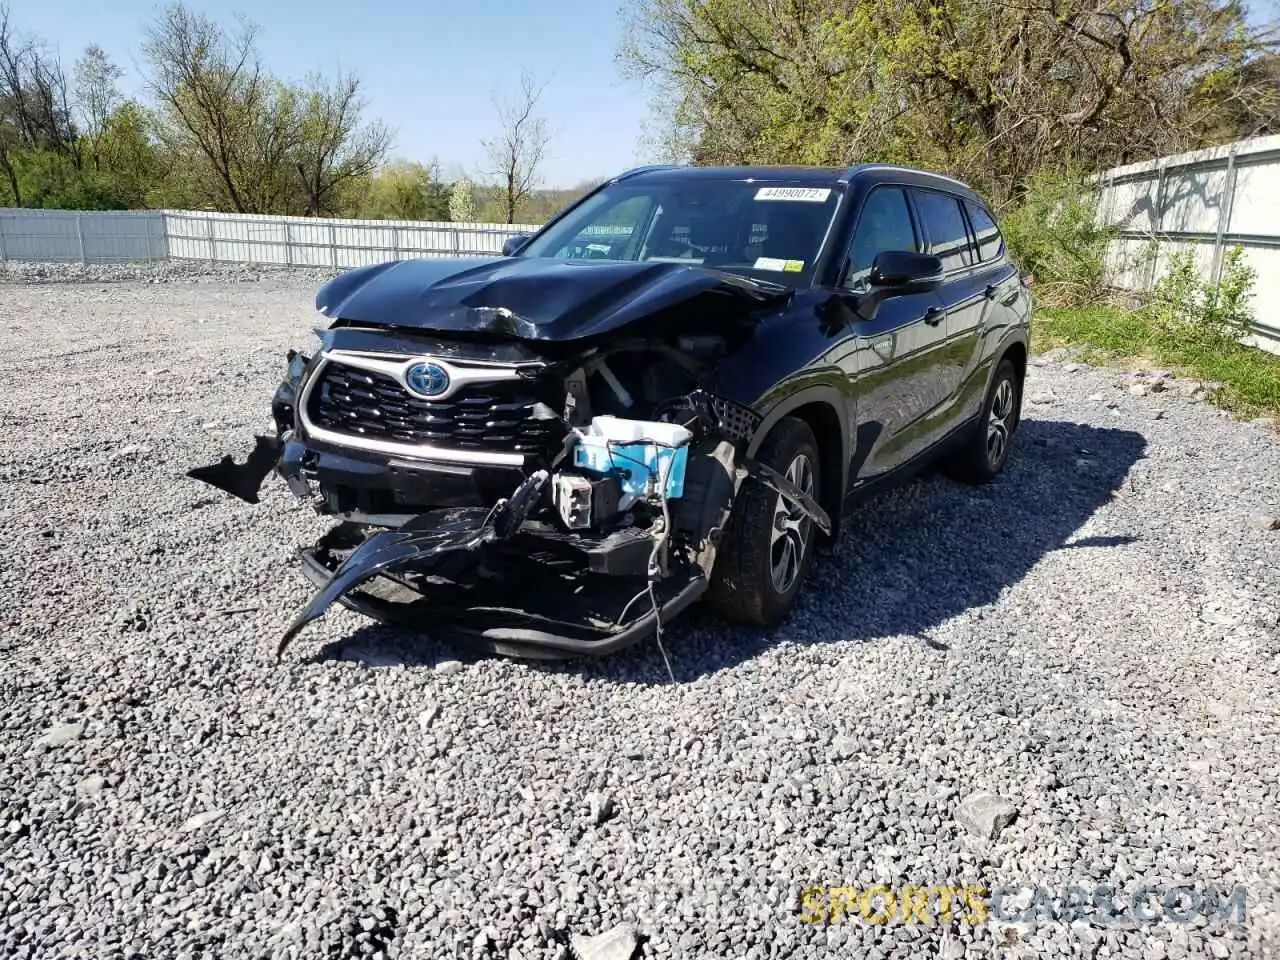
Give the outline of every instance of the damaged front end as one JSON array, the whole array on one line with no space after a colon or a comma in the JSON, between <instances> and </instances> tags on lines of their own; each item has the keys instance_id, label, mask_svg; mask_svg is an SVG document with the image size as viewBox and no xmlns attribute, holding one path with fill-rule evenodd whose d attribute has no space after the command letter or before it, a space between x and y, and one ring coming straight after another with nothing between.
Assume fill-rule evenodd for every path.
<instances>
[{"instance_id":1,"label":"damaged front end","mask_svg":"<svg viewBox=\"0 0 1280 960\"><path fill-rule=\"evenodd\" d=\"M287 375L272 403L277 436L257 438L254 451L242 465L228 458L190 474L252 503L268 473L278 472L294 494L340 521L319 543L300 552L304 572L318 589L280 641L279 651L336 601L380 621L518 656L567 656L613 652L654 633L708 589L718 544L741 485L752 477L779 492L829 534L831 521L819 505L780 474L745 457L758 422L754 411L714 395L715 364L750 332L753 316L774 294L734 283L711 283L701 270L688 297L673 296L671 271L662 271L663 302L601 331L597 302L589 335L565 333L565 308L556 313L556 339L538 335L548 325L470 296L447 330L380 325L351 319L343 298L326 288L318 302L341 318L323 333L314 357L290 352Z\"/></svg>"}]
</instances>

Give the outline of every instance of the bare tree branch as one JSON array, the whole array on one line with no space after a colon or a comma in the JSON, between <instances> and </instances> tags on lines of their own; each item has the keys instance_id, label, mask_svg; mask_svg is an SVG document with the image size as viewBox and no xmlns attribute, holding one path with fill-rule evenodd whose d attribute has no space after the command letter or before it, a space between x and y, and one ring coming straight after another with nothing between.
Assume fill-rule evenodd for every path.
<instances>
[{"instance_id":1,"label":"bare tree branch","mask_svg":"<svg viewBox=\"0 0 1280 960\"><path fill-rule=\"evenodd\" d=\"M360 80L353 75L340 75L331 82L319 77L310 78L301 113L302 133L294 158L294 168L303 187L307 216L332 212L334 198L344 184L371 174L385 159L392 141L392 131L379 121L362 125L360 119L366 103L360 93Z\"/></svg>"},{"instance_id":2,"label":"bare tree branch","mask_svg":"<svg viewBox=\"0 0 1280 960\"><path fill-rule=\"evenodd\" d=\"M540 182L540 170L551 136L545 121L535 113L546 84L536 82L528 72L522 72L519 93L513 101L494 99L500 130L496 137L483 143L489 164L485 172L499 180L504 193L506 223L515 223L516 211Z\"/></svg>"}]
</instances>

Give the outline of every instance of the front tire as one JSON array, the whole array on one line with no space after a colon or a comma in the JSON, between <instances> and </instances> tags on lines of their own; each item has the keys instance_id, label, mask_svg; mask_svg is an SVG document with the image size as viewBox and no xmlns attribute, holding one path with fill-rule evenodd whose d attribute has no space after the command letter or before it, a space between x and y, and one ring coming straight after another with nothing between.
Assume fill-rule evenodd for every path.
<instances>
[{"instance_id":1,"label":"front tire","mask_svg":"<svg viewBox=\"0 0 1280 960\"><path fill-rule=\"evenodd\" d=\"M747 625L769 627L779 624L789 613L812 563L816 534L812 520L760 481L750 478L743 482L722 540L706 598L709 606L724 619ZM820 497L820 463L817 442L807 422L789 416L780 421L764 441L755 459L779 471L816 499Z\"/></svg>"},{"instance_id":2,"label":"front tire","mask_svg":"<svg viewBox=\"0 0 1280 960\"><path fill-rule=\"evenodd\" d=\"M1007 461L1015 431L1020 420L1021 398L1021 380L1012 361L1004 359L1000 364L989 388L980 416L972 429L968 430L955 451L943 464L945 472L957 480L974 485L981 485L989 482L999 475Z\"/></svg>"}]
</instances>

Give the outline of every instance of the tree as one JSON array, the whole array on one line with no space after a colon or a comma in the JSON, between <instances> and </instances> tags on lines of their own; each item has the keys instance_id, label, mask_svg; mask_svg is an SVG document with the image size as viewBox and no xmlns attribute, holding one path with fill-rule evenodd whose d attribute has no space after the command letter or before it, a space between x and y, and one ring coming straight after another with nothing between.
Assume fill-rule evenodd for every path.
<instances>
[{"instance_id":1,"label":"tree","mask_svg":"<svg viewBox=\"0 0 1280 960\"><path fill-rule=\"evenodd\" d=\"M115 209L140 209L151 205L152 193L168 174L164 161L150 135L154 120L150 112L135 101L129 100L119 105L107 118L98 140L98 151L100 158L100 174L109 184L106 194Z\"/></svg>"},{"instance_id":2,"label":"tree","mask_svg":"<svg viewBox=\"0 0 1280 960\"><path fill-rule=\"evenodd\" d=\"M361 124L361 115L366 105L359 93L360 81L353 75L339 75L332 83L319 76L312 77L302 99L300 123L293 163L302 187L306 214L316 216L334 211L336 199L344 185L372 173L384 160L392 139L392 131L380 122Z\"/></svg>"},{"instance_id":3,"label":"tree","mask_svg":"<svg viewBox=\"0 0 1280 960\"><path fill-rule=\"evenodd\" d=\"M429 191L432 179L429 168L420 163L401 160L388 163L368 179L364 194L357 206L357 214L360 218L383 220L425 220L432 219L429 207Z\"/></svg>"},{"instance_id":4,"label":"tree","mask_svg":"<svg viewBox=\"0 0 1280 960\"><path fill-rule=\"evenodd\" d=\"M976 183L997 202L1017 194L1040 167L1082 161L1094 169L1204 145L1209 118L1227 99L1203 95L1206 84L1232 91L1231 102L1255 101L1272 81L1248 74L1247 67L1275 45L1271 32L1252 26L1237 0L961 0L804 0L641 0L621 58L631 73L654 82L669 128L700 162L799 162L848 164L861 160L903 161L938 168Z\"/></svg>"},{"instance_id":5,"label":"tree","mask_svg":"<svg viewBox=\"0 0 1280 960\"><path fill-rule=\"evenodd\" d=\"M500 130L496 137L483 143L489 162L488 173L497 179L504 192L504 210L507 223L515 223L516 211L540 182L540 170L551 136L545 121L536 114L537 105L545 86L534 81L528 72L521 75L520 93L513 101L494 99Z\"/></svg>"},{"instance_id":6,"label":"tree","mask_svg":"<svg viewBox=\"0 0 1280 960\"><path fill-rule=\"evenodd\" d=\"M23 152L50 151L73 168L79 168L80 160L66 77L58 60L35 41L19 39L11 29L7 6L0 6L0 170L4 175L13 202L20 206L24 201L19 175L20 157Z\"/></svg>"},{"instance_id":7,"label":"tree","mask_svg":"<svg viewBox=\"0 0 1280 960\"><path fill-rule=\"evenodd\" d=\"M476 222L477 212L473 184L468 178L462 178L455 182L452 187L449 198L449 220L456 222Z\"/></svg>"},{"instance_id":8,"label":"tree","mask_svg":"<svg viewBox=\"0 0 1280 960\"><path fill-rule=\"evenodd\" d=\"M369 176L383 160L391 141L391 131L379 122L364 122L362 115L366 105L355 75L340 75L331 81L315 75L303 87L284 83L264 70L256 45L257 29L243 21L232 31L176 2L164 10L148 32L143 52L150 65L149 85L160 107L156 126L166 152L192 165L180 172L183 193L202 205L251 213L298 213L312 215L334 212L359 181Z\"/></svg>"},{"instance_id":9,"label":"tree","mask_svg":"<svg viewBox=\"0 0 1280 960\"><path fill-rule=\"evenodd\" d=\"M1215 72L1204 77L1195 95L1193 110L1201 127L1201 137L1205 142L1216 143L1280 133L1280 54L1266 53L1232 70Z\"/></svg>"},{"instance_id":10,"label":"tree","mask_svg":"<svg viewBox=\"0 0 1280 960\"><path fill-rule=\"evenodd\" d=\"M444 222L450 220L449 205L451 189L445 182L438 159L433 158L427 167L429 179L426 191L427 197L426 220Z\"/></svg>"},{"instance_id":11,"label":"tree","mask_svg":"<svg viewBox=\"0 0 1280 960\"><path fill-rule=\"evenodd\" d=\"M191 157L200 167L189 171L193 188L207 193L209 201L238 212L265 213L280 205L285 187L280 174L288 154L296 145L293 99L289 91L264 72L255 44L256 30L243 21L234 34L228 34L216 22L177 3L165 8L147 33L142 51L151 68L148 83L161 108L158 123L161 141L170 152Z\"/></svg>"},{"instance_id":12,"label":"tree","mask_svg":"<svg viewBox=\"0 0 1280 960\"><path fill-rule=\"evenodd\" d=\"M74 69L76 101L82 125L83 135L88 144L94 168L99 169L101 164L100 149L101 139L109 120L122 100L116 83L124 73L98 45L92 43L77 62Z\"/></svg>"}]
</instances>

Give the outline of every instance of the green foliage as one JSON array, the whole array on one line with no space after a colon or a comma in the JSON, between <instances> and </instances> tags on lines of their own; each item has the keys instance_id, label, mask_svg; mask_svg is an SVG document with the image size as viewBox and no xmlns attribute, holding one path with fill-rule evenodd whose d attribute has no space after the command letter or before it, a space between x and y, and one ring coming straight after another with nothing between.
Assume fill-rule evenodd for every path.
<instances>
[{"instance_id":1,"label":"green foliage","mask_svg":"<svg viewBox=\"0 0 1280 960\"><path fill-rule=\"evenodd\" d=\"M170 174L152 134L153 118L149 111L134 101L127 101L110 113L98 137L96 169L108 177L112 185L112 194L121 209L137 209L149 206L149 192Z\"/></svg>"},{"instance_id":2,"label":"green foliage","mask_svg":"<svg viewBox=\"0 0 1280 960\"><path fill-rule=\"evenodd\" d=\"M1150 316L1162 334L1182 340L1191 339L1203 332L1207 303L1206 293L1199 278L1194 257L1191 251L1180 251L1172 256L1168 269L1153 291L1148 307Z\"/></svg>"},{"instance_id":3,"label":"green foliage","mask_svg":"<svg viewBox=\"0 0 1280 960\"><path fill-rule=\"evenodd\" d=\"M1170 336L1153 310L1127 311L1115 307L1046 308L1038 311L1033 328L1035 350L1064 345L1084 346L1086 359L1104 361L1139 357L1205 381L1223 385L1212 396L1215 402L1243 417L1266 415L1280 418L1280 357L1246 345L1233 338L1213 336ZM1189 289L1182 280L1175 282L1183 293Z\"/></svg>"},{"instance_id":4,"label":"green foliage","mask_svg":"<svg viewBox=\"0 0 1280 960\"><path fill-rule=\"evenodd\" d=\"M11 150L8 158L17 182L22 205L27 207L95 210L133 209L147 206L147 192L162 178L162 169L155 145L148 135L148 116L136 103L128 101L115 108L94 136L85 135L73 141L69 150L34 148ZM11 204L15 199L8 184L0 179L0 204Z\"/></svg>"},{"instance_id":5,"label":"green foliage","mask_svg":"<svg viewBox=\"0 0 1280 960\"><path fill-rule=\"evenodd\" d=\"M447 205L443 210L434 195L432 171L420 162L395 161L386 165L369 179L354 211L355 216L366 219L427 220L449 219Z\"/></svg>"},{"instance_id":6,"label":"green foliage","mask_svg":"<svg viewBox=\"0 0 1280 960\"><path fill-rule=\"evenodd\" d=\"M0 0L0 205L96 209L184 208L261 213L445 221L458 216L502 222L512 213L523 222L542 222L596 185L588 182L567 190L537 189L538 171L551 132L533 111L542 88L523 78L523 101L498 104L502 133L490 144L502 160L502 175L483 185L463 178L456 188L442 177L437 163L385 162L392 133L383 123L364 120L366 104L354 75L309 76L301 83L283 81L263 66L255 28L244 20L220 21L175 2L157 11L140 50L151 98L149 105L123 99L118 86L124 73L97 44L86 47L68 77L51 46L12 30L4 0Z\"/></svg>"},{"instance_id":7,"label":"green foliage","mask_svg":"<svg viewBox=\"0 0 1280 960\"><path fill-rule=\"evenodd\" d=\"M469 179L463 178L453 184L449 197L449 219L456 222L476 222L477 213L474 192L474 186Z\"/></svg>"},{"instance_id":8,"label":"green foliage","mask_svg":"<svg viewBox=\"0 0 1280 960\"><path fill-rule=\"evenodd\" d=\"M1111 0L1100 6L1092 0L990 2L986 0L819 0L782 4L768 0L636 0L620 58L629 71L651 83L668 128L655 139L704 163L803 163L906 162L955 174L1000 205L1020 195L1036 170L1080 160L1092 170L1230 139L1246 126L1265 130L1273 122L1280 69L1262 67L1275 48L1274 38L1235 0Z\"/></svg>"},{"instance_id":9,"label":"green foliage","mask_svg":"<svg viewBox=\"0 0 1280 960\"><path fill-rule=\"evenodd\" d=\"M1258 272L1246 261L1243 247L1234 246L1224 251L1221 277L1210 313L1210 322L1238 335L1248 334L1256 320L1251 305Z\"/></svg>"},{"instance_id":10,"label":"green foliage","mask_svg":"<svg viewBox=\"0 0 1280 960\"><path fill-rule=\"evenodd\" d=\"M319 215L338 213L342 198L352 196L354 185L377 169L386 155L392 133L382 124L362 120L365 104L358 79L351 75L311 76L302 84L282 81L261 64L256 29L244 22L232 29L177 2L164 8L148 30L142 52L148 68L148 83L157 103L153 130L163 152L173 159L173 176L160 192L180 205L246 212Z\"/></svg>"},{"instance_id":11,"label":"green foliage","mask_svg":"<svg viewBox=\"0 0 1280 960\"><path fill-rule=\"evenodd\" d=\"M1069 305L1086 303L1097 299L1104 290L1104 257L1115 230L1100 223L1097 216L1097 194L1080 174L1043 169L1032 175L1022 196L1005 211L1001 218L1002 231L1010 251L1021 268L1035 275L1037 299L1047 304Z\"/></svg>"},{"instance_id":12,"label":"green foliage","mask_svg":"<svg viewBox=\"0 0 1280 960\"><path fill-rule=\"evenodd\" d=\"M1251 330L1253 315L1250 306L1257 273L1245 260L1243 249L1237 246L1226 250L1223 255L1221 279L1217 282L1201 279L1193 253L1189 250L1177 252L1170 259L1168 268L1153 291L1146 310L1160 337L1172 343L1211 346L1237 341Z\"/></svg>"}]
</instances>

